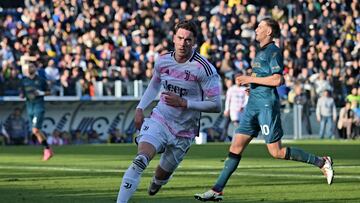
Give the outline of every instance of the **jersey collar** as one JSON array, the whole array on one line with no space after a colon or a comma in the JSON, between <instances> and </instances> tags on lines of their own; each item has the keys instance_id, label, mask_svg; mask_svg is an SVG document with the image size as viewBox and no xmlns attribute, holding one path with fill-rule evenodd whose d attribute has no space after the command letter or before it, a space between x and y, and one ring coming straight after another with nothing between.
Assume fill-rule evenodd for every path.
<instances>
[{"instance_id":1,"label":"jersey collar","mask_svg":"<svg viewBox=\"0 0 360 203\"><path fill-rule=\"evenodd\" d=\"M192 50L192 55L191 56L188 60L183 63L180 64L184 64L192 61L196 53L195 49ZM178 63L180 63L176 61L175 56L175 51L173 51L171 55L175 62Z\"/></svg>"},{"instance_id":2,"label":"jersey collar","mask_svg":"<svg viewBox=\"0 0 360 203\"><path fill-rule=\"evenodd\" d=\"M274 41L272 41L266 44L262 47L259 49L262 50L266 49L269 45L274 43Z\"/></svg>"}]
</instances>

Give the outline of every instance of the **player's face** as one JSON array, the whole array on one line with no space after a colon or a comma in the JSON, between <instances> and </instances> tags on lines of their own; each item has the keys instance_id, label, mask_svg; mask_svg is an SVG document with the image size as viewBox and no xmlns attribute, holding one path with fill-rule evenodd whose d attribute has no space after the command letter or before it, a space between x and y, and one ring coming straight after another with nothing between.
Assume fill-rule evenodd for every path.
<instances>
[{"instance_id":1,"label":"player's face","mask_svg":"<svg viewBox=\"0 0 360 203\"><path fill-rule=\"evenodd\" d=\"M268 36L270 36L271 32L271 28L265 23L267 22L261 21L259 25L258 26L255 31L256 35L256 39L259 43L260 42L264 41L267 37Z\"/></svg>"},{"instance_id":2,"label":"player's face","mask_svg":"<svg viewBox=\"0 0 360 203\"><path fill-rule=\"evenodd\" d=\"M36 70L36 67L32 65L29 65L28 67L28 71L29 75L31 75L35 74Z\"/></svg>"},{"instance_id":3,"label":"player's face","mask_svg":"<svg viewBox=\"0 0 360 203\"><path fill-rule=\"evenodd\" d=\"M185 29L180 28L175 35L173 39L173 40L175 47L175 53L178 59L179 58L189 58L192 52L192 47L194 46L195 40L192 32Z\"/></svg>"}]
</instances>

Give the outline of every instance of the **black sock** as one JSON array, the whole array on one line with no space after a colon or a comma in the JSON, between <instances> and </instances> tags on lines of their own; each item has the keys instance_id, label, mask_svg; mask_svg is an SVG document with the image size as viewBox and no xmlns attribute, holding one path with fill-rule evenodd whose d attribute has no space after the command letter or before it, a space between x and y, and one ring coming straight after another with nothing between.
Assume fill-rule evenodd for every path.
<instances>
[{"instance_id":1,"label":"black sock","mask_svg":"<svg viewBox=\"0 0 360 203\"><path fill-rule=\"evenodd\" d=\"M47 142L47 140L43 140L41 144L46 148L44 149L49 149L50 148Z\"/></svg>"}]
</instances>

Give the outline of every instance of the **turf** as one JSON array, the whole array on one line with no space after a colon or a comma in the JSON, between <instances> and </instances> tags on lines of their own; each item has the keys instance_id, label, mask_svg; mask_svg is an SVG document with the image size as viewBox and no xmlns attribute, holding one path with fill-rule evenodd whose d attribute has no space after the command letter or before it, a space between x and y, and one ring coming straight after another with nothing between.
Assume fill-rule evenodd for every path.
<instances>
[{"instance_id":1,"label":"turf","mask_svg":"<svg viewBox=\"0 0 360 203\"><path fill-rule=\"evenodd\" d=\"M0 202L8 203L27 202L35 203L50 202L54 203L75 202L115 202L122 175L136 153L136 147L132 145L84 145L80 146L65 146L55 148L55 157L47 162L41 162L41 148L32 146L16 147L0 147ZM290 203L305 202L311 203L360 202L360 140L347 142L335 141L306 140L293 142L285 145L297 146L318 155L329 155L333 157L336 176L333 185L329 186L318 168L306 164L273 159L268 155L265 144L251 144L245 152L238 168L229 181L225 191L224 203L253 202L286 202ZM228 149L228 143L220 144L194 145L170 182L154 197L148 197L146 191L159 157L152 161L144 174L139 188L130 202L135 203L187 203L198 202L193 199L193 194L206 191L214 183L221 168Z\"/></svg>"}]
</instances>

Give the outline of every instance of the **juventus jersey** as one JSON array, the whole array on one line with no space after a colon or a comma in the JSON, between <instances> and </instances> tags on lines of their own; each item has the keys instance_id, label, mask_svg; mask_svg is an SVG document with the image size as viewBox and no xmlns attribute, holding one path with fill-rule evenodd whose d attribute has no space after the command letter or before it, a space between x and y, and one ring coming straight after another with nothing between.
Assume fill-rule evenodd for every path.
<instances>
[{"instance_id":1,"label":"juventus jersey","mask_svg":"<svg viewBox=\"0 0 360 203\"><path fill-rule=\"evenodd\" d=\"M189 101L202 101L214 97L220 97L221 91L220 78L216 71L215 67L199 54L194 51L192 57L187 61L183 63L179 63L175 60L173 52L159 56L158 60L155 63L153 77L162 84L161 92L166 91L172 92ZM164 100L161 96L157 106L152 110L151 118L158 121L168 128L171 133L176 136L192 138L198 135L200 120L200 111L187 108L173 107L165 104Z\"/></svg>"}]
</instances>

